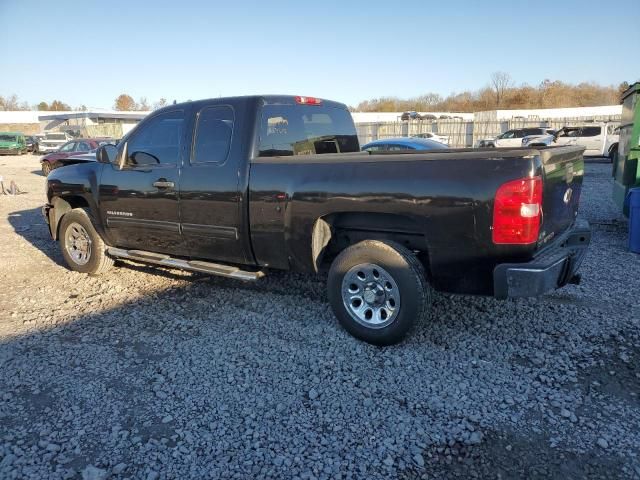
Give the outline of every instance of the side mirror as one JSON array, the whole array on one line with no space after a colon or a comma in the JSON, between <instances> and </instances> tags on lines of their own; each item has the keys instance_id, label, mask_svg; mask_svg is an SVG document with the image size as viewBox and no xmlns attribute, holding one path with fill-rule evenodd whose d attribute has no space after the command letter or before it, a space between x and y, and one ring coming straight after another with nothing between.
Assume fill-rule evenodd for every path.
<instances>
[{"instance_id":1,"label":"side mirror","mask_svg":"<svg viewBox=\"0 0 640 480\"><path fill-rule=\"evenodd\" d=\"M99 147L96 152L96 158L99 163L113 163L117 160L118 150L116 146L111 144L107 144Z\"/></svg>"}]
</instances>

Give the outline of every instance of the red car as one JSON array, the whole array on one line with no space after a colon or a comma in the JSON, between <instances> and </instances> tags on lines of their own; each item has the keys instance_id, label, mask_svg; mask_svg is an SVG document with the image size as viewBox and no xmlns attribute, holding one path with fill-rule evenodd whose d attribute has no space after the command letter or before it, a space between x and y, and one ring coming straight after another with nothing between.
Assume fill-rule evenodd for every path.
<instances>
[{"instance_id":1,"label":"red car","mask_svg":"<svg viewBox=\"0 0 640 480\"><path fill-rule=\"evenodd\" d=\"M52 170L61 166L60 160L62 160L73 155L82 154L95 150L100 146L109 143L113 143L114 139L104 138L94 138L92 139L74 139L64 144L56 151L43 156L41 160L41 166L43 174L47 176Z\"/></svg>"}]
</instances>

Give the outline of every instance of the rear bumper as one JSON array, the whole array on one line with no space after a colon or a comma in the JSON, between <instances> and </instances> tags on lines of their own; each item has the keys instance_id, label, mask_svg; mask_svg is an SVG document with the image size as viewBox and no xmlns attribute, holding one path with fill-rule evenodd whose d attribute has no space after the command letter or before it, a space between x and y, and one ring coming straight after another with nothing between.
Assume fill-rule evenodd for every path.
<instances>
[{"instance_id":1,"label":"rear bumper","mask_svg":"<svg viewBox=\"0 0 640 480\"><path fill-rule=\"evenodd\" d=\"M529 262L523 263L501 264L495 267L493 274L494 286L494 297L501 299L516 297L533 297L561 287L569 283L578 283L577 271L585 255L591 239L591 231L589 225L586 221L578 221L574 226L557 246L553 247L538 257Z\"/></svg>"}]
</instances>

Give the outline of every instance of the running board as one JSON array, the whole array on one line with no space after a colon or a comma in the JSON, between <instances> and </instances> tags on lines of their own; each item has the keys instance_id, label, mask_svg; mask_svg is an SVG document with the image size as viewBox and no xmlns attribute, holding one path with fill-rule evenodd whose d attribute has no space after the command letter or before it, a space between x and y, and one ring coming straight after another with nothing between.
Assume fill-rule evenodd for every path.
<instances>
[{"instance_id":1,"label":"running board","mask_svg":"<svg viewBox=\"0 0 640 480\"><path fill-rule=\"evenodd\" d=\"M242 270L237 267L196 260L191 261L173 258L167 255L138 250L126 250L113 247L109 247L107 251L110 255L115 257L129 260L155 264L173 268L227 277L247 281L254 281L260 279L265 275L263 271L252 272Z\"/></svg>"}]
</instances>

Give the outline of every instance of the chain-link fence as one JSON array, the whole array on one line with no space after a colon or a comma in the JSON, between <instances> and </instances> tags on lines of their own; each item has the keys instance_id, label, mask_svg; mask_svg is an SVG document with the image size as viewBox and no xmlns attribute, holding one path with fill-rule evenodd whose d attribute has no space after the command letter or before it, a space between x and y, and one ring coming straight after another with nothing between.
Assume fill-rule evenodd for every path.
<instances>
[{"instance_id":1,"label":"chain-link fence","mask_svg":"<svg viewBox=\"0 0 640 480\"><path fill-rule=\"evenodd\" d=\"M456 118L435 120L416 120L392 122L357 123L356 128L361 146L375 140L388 138L417 136L421 134L432 133L449 138L449 147L458 148L476 146L481 139L494 138L510 129L521 128L533 128L538 127L554 129L559 129L565 126L572 126L583 125L595 122L610 122L615 124L620 122L620 115L545 119L517 117L507 120L475 120L471 121Z\"/></svg>"}]
</instances>

